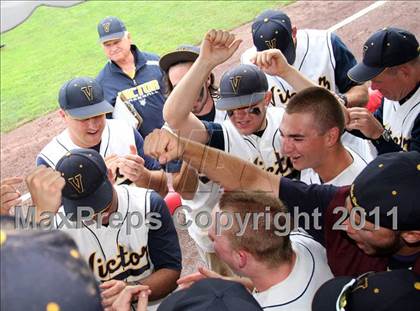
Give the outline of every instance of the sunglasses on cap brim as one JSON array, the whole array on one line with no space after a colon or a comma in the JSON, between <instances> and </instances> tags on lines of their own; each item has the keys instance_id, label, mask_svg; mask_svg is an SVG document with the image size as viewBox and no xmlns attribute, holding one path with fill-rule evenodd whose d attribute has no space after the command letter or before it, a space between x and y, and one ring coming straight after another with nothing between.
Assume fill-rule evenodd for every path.
<instances>
[{"instance_id":1,"label":"sunglasses on cap brim","mask_svg":"<svg viewBox=\"0 0 420 311\"><path fill-rule=\"evenodd\" d=\"M227 110L227 114L230 118L232 116L235 110L239 110L246 109L246 110L249 114L260 115L261 113L261 109L259 107L255 106L250 106L252 107L241 108L229 110Z\"/></svg>"}]
</instances>

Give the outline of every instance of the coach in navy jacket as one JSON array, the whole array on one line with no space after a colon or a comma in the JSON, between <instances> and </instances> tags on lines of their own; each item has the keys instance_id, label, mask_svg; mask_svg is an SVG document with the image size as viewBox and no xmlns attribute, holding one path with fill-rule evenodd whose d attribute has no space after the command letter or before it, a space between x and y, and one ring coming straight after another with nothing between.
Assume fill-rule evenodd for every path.
<instances>
[{"instance_id":1,"label":"coach in navy jacket","mask_svg":"<svg viewBox=\"0 0 420 311\"><path fill-rule=\"evenodd\" d=\"M159 58L157 55L145 52L141 52L136 46L132 44L131 36L122 21L115 17L105 17L98 25L99 40L109 60L96 78L104 90L105 99L114 106L118 95L127 100L133 105L143 119L139 130L143 137L147 136L153 129L160 128L163 124L162 110L164 105L163 84L162 80L163 74L159 66Z\"/></svg>"}]
</instances>

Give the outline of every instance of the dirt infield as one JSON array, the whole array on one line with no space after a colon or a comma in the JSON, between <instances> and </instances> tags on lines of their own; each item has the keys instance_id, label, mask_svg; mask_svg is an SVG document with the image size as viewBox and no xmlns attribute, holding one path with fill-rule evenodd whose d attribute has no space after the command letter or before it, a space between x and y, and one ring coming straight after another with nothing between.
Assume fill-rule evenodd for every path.
<instances>
[{"instance_id":1,"label":"dirt infield","mask_svg":"<svg viewBox=\"0 0 420 311\"><path fill-rule=\"evenodd\" d=\"M18 175L24 176L34 168L36 155L52 138L64 129L64 125L57 112L53 112L6 134L1 134L1 178ZM419 38L420 30L418 19L420 8L420 1L392 1L385 4L337 30L336 32L360 60L362 44L372 32L386 26L396 26L410 30ZM299 28L308 28L327 29L373 3L375 1L300 1L283 9L291 18L293 24ZM225 69L239 62L239 58L243 51L252 46L252 39L250 33L250 22L234 30L235 34L243 40L241 47L229 61L215 69L217 79ZM183 250L189 250L184 255L184 261L185 273L191 272L197 265L197 255L194 250L193 243L184 231L180 236ZM20 191L26 191L23 185Z\"/></svg>"}]
</instances>

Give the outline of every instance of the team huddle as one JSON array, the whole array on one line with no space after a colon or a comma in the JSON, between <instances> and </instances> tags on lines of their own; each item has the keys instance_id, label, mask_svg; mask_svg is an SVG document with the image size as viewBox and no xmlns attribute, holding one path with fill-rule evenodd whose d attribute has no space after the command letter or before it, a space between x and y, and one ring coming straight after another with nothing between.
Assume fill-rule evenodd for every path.
<instances>
[{"instance_id":1,"label":"team huddle","mask_svg":"<svg viewBox=\"0 0 420 311\"><path fill-rule=\"evenodd\" d=\"M64 83L58 93L59 112L66 127L41 150L35 160L37 166L25 179L34 207L22 218L20 193L15 188L24 180L17 176L1 181L1 307L8 310L309 310L420 310L420 213L415 194L420 188L420 49L416 36L407 30L391 27L372 33L363 46L363 61L359 63L338 35L328 31L296 28L284 12L269 9L256 17L251 30L254 46L242 54L241 63L225 71L218 84L213 73L214 68L230 59L242 42L228 31L210 30L205 34L200 47L185 44L160 57L140 50L133 42L123 22L116 17L105 17L97 27L100 42L108 61L96 77L77 77ZM181 277L182 257L176 227L179 213L185 214L185 225L205 266L195 273ZM381 101L373 105L368 95L375 90L381 92ZM31 224L30 231L18 227L25 221ZM203 225L202 215L207 215L208 225Z\"/></svg>"}]
</instances>

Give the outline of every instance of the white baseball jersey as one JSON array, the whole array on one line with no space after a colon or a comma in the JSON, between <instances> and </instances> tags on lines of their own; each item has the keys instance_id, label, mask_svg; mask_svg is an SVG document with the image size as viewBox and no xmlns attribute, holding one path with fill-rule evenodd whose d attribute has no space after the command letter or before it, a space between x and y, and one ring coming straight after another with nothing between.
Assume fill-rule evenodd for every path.
<instances>
[{"instance_id":1,"label":"white baseball jersey","mask_svg":"<svg viewBox=\"0 0 420 311\"><path fill-rule=\"evenodd\" d=\"M296 260L293 269L287 278L281 282L262 292L253 292L253 295L263 309L273 311L291 310L296 311L306 311L311 310L312 300L318 288L324 283L333 277L332 273L328 265L325 248L304 231L299 229L290 234L291 243L296 256Z\"/></svg>"},{"instance_id":2,"label":"white baseball jersey","mask_svg":"<svg viewBox=\"0 0 420 311\"><path fill-rule=\"evenodd\" d=\"M418 88L416 92L405 102L401 105L398 101L392 101L384 98L383 109L383 124L385 128L391 130L393 139L403 150L408 151L408 142L411 138L411 132L413 128L414 122L420 112L420 88Z\"/></svg>"},{"instance_id":3,"label":"white baseball jersey","mask_svg":"<svg viewBox=\"0 0 420 311\"><path fill-rule=\"evenodd\" d=\"M280 141L279 126L283 116L284 109L280 107L269 107L266 114L267 126L262 136L260 137L254 134L250 135L241 135L228 118L221 124L223 132L225 152L232 154L257 165L262 169L272 172L278 175L287 175L293 171L292 163L280 155ZM194 211L186 217L190 220L194 220L196 215L202 211L210 212L218 201L223 191L218 184L209 181L206 183L199 181L198 188L193 200L184 200L183 204L188 206ZM206 252L214 252L213 244L208 237L207 231L200 228L193 221L191 225L188 229L190 235L197 244Z\"/></svg>"},{"instance_id":4,"label":"white baseball jersey","mask_svg":"<svg viewBox=\"0 0 420 311\"><path fill-rule=\"evenodd\" d=\"M284 109L280 107L268 107L266 115L267 122L267 126L262 136L260 137L254 134L248 135L241 135L240 133L228 119L222 124L225 144L225 152L229 153L254 163L254 164L267 171L279 175L286 176L293 171L290 161L280 155L280 134L279 127L284 113Z\"/></svg>"},{"instance_id":5,"label":"white baseball jersey","mask_svg":"<svg viewBox=\"0 0 420 311\"><path fill-rule=\"evenodd\" d=\"M330 184L336 186L342 186L351 185L354 180L359 173L365 168L368 162L364 160L361 156L349 148L346 148L353 158L353 162L346 168L336 176L332 179L324 184ZM301 171L300 180L308 184L322 184L319 176L312 168L308 168Z\"/></svg>"},{"instance_id":6,"label":"white baseball jersey","mask_svg":"<svg viewBox=\"0 0 420 311\"><path fill-rule=\"evenodd\" d=\"M131 145L136 145L133 128L131 127L125 122L118 120L108 120L107 118L105 127L103 131L99 153L104 157L113 154L123 156L131 153L129 147ZM82 148L76 145L70 138L68 128L55 137L43 148L38 156L45 160L53 169L60 159L68 152L73 149Z\"/></svg>"},{"instance_id":7,"label":"white baseball jersey","mask_svg":"<svg viewBox=\"0 0 420 311\"><path fill-rule=\"evenodd\" d=\"M89 224L83 223L81 228L75 229L61 228L74 239L82 255L85 259L98 280L102 282L113 279L122 280L129 282L141 280L149 275L153 272L153 264L150 259L148 247L148 226L145 225L145 219L146 215L150 210L150 197L151 191L143 188L122 185L114 187L118 196L118 208L117 212L121 215L118 221L115 221L119 228L109 226L99 226L95 221ZM132 219L132 223L137 223L137 221L142 221L142 225L128 230L128 218L129 212ZM56 215L56 225L60 224L60 218ZM59 210L64 213L63 207Z\"/></svg>"},{"instance_id":8,"label":"white baseball jersey","mask_svg":"<svg viewBox=\"0 0 420 311\"><path fill-rule=\"evenodd\" d=\"M222 123L226 120L228 119L226 111L218 110L220 109L215 109L215 113L214 122L218 123Z\"/></svg>"},{"instance_id":9,"label":"white baseball jersey","mask_svg":"<svg viewBox=\"0 0 420 311\"><path fill-rule=\"evenodd\" d=\"M297 31L296 57L293 66L308 78L321 86L333 91L337 91L334 71L336 64L331 41L331 32L320 30L305 29ZM288 83L279 77L266 74L269 86L269 90L271 90L273 95L272 102L274 106L284 106L296 92ZM252 47L244 52L241 57L241 63L249 65L251 56L256 52L256 48Z\"/></svg>"}]
</instances>

